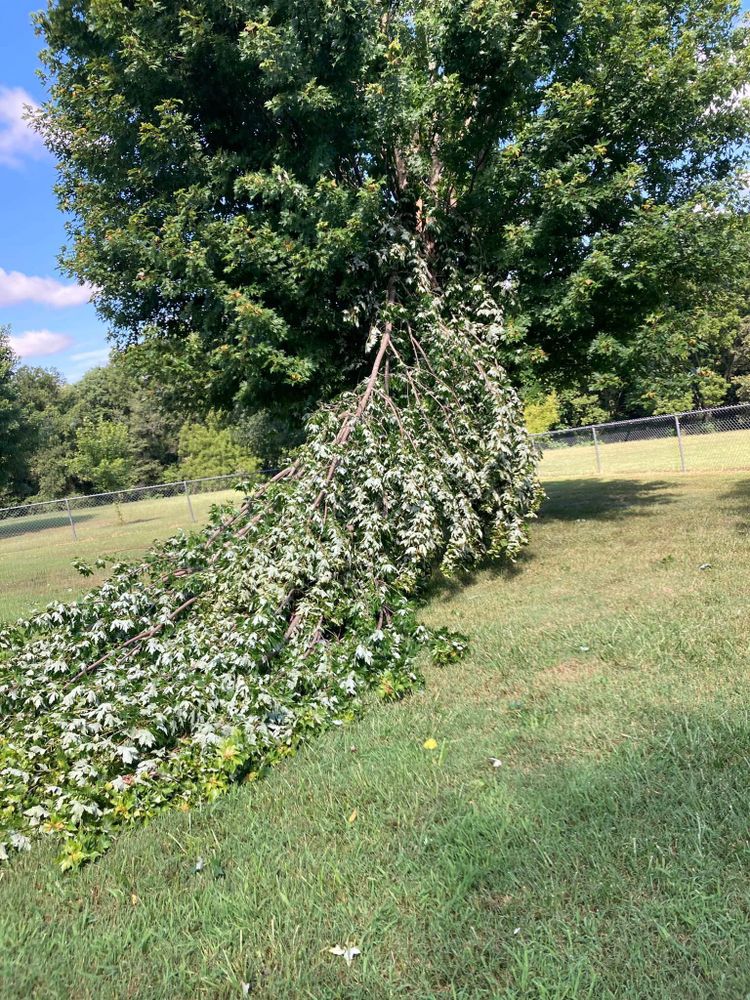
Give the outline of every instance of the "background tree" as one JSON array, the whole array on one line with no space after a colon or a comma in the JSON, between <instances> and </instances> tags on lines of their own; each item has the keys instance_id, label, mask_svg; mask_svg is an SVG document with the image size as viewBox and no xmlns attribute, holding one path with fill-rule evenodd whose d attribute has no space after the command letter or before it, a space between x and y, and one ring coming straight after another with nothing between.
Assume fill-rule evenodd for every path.
<instances>
[{"instance_id":1,"label":"background tree","mask_svg":"<svg viewBox=\"0 0 750 1000\"><path fill-rule=\"evenodd\" d=\"M127 440L127 485L148 485L180 478L221 474L256 468L253 445L265 448L267 454L276 454L285 441L291 441L289 424L259 414L236 413L229 422L217 414L209 414L205 422L189 412L173 405L153 378L141 370L130 358L115 354L107 365L90 370L78 382L68 385L58 371L17 364L9 349L5 350L2 385L5 462L4 497L9 504L28 499L52 499L98 488L90 471L99 461L88 452L82 458L79 434L87 440L99 425L119 427L114 438L108 429L103 436L94 433L96 448L117 446L116 434ZM114 481L109 471L104 478ZM299 444L299 431L293 442Z\"/></svg>"},{"instance_id":2,"label":"background tree","mask_svg":"<svg viewBox=\"0 0 750 1000\"><path fill-rule=\"evenodd\" d=\"M750 314L742 316L738 325L738 333L728 354L727 375L731 380L732 389L738 401L743 402L750 402Z\"/></svg>"},{"instance_id":3,"label":"background tree","mask_svg":"<svg viewBox=\"0 0 750 1000\"><path fill-rule=\"evenodd\" d=\"M194 479L231 474L239 472L251 473L256 470L258 463L256 458L235 442L229 429L221 426L218 416L210 413L205 423L188 422L183 425L179 437L179 464L173 472L177 479Z\"/></svg>"},{"instance_id":4,"label":"background tree","mask_svg":"<svg viewBox=\"0 0 750 1000\"><path fill-rule=\"evenodd\" d=\"M554 390L546 395L539 392L528 394L525 400L524 410L525 422L528 431L533 434L537 434L552 429L560 423L561 417L560 402L557 394Z\"/></svg>"},{"instance_id":5,"label":"background tree","mask_svg":"<svg viewBox=\"0 0 750 1000\"><path fill-rule=\"evenodd\" d=\"M108 365L88 371L73 388L68 414L68 422L73 432L84 423L100 419L123 424L127 427L132 447L134 481L146 485L163 481L177 460L177 442L180 427L186 416L185 410L167 404L154 380L143 373L128 355L114 354Z\"/></svg>"},{"instance_id":6,"label":"background tree","mask_svg":"<svg viewBox=\"0 0 750 1000\"><path fill-rule=\"evenodd\" d=\"M71 469L79 479L88 484L97 492L111 492L125 489L132 485L134 480L133 469L132 444L126 427L120 423L109 422L102 418L95 422L87 423L80 427L76 434L76 452L71 465Z\"/></svg>"},{"instance_id":7,"label":"background tree","mask_svg":"<svg viewBox=\"0 0 750 1000\"><path fill-rule=\"evenodd\" d=\"M23 478L25 453L28 448L28 434L23 419L23 411L15 382L17 359L9 344L7 327L0 327L0 503L8 499L18 489L19 483Z\"/></svg>"},{"instance_id":8,"label":"background tree","mask_svg":"<svg viewBox=\"0 0 750 1000\"><path fill-rule=\"evenodd\" d=\"M23 450L23 472L16 482L14 491L16 498L47 497L63 496L72 491L68 467L71 455L72 441L65 418L70 392L59 372L38 367L23 365L17 369L14 378L15 389L22 413L23 436L26 446Z\"/></svg>"}]
</instances>

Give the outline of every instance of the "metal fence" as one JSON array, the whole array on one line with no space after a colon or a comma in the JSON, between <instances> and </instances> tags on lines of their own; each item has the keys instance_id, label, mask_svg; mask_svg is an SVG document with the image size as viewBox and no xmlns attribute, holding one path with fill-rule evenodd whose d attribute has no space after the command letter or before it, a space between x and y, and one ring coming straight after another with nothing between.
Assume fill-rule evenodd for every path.
<instances>
[{"instance_id":1,"label":"metal fence","mask_svg":"<svg viewBox=\"0 0 750 1000\"><path fill-rule=\"evenodd\" d=\"M635 473L739 470L750 469L750 402L737 405L551 431L533 435L541 452L540 475L544 478ZM187 525L205 517L216 498L208 495L233 490L242 482L268 474L264 473L243 473L160 484L113 492L78 496L0 508L0 542L14 536L37 536L41 544L76 541L107 529L150 523L156 529Z\"/></svg>"},{"instance_id":2,"label":"metal fence","mask_svg":"<svg viewBox=\"0 0 750 1000\"><path fill-rule=\"evenodd\" d=\"M241 473L166 483L106 493L83 495L0 508L0 554L3 540L27 535L29 540L36 539L40 545L84 540L104 531L123 533L120 529L138 526L161 533L160 529L187 525L203 519L219 494L227 493L227 500L239 484L257 478L259 474Z\"/></svg>"},{"instance_id":3,"label":"metal fence","mask_svg":"<svg viewBox=\"0 0 750 1000\"><path fill-rule=\"evenodd\" d=\"M659 472L724 471L750 469L750 403L552 431L533 435L541 451L540 476L546 479L574 476L640 474Z\"/></svg>"}]
</instances>

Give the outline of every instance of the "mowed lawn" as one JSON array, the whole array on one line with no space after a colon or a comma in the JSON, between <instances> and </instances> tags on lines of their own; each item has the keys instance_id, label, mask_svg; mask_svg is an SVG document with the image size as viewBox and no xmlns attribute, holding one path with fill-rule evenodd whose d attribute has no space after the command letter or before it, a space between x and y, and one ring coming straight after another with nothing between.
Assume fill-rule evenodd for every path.
<instances>
[{"instance_id":1,"label":"mowed lawn","mask_svg":"<svg viewBox=\"0 0 750 1000\"><path fill-rule=\"evenodd\" d=\"M78 540L73 540L70 526L60 514L33 516L17 520L0 521L0 623L15 620L35 606L42 606L54 599L72 599L103 578L102 572L91 578L82 577L73 566L73 560L82 559L92 564L98 557L106 557L109 561L139 556L154 540L168 537L180 528L190 529L193 525L185 496L142 500L121 505L119 510L113 505L74 511ZM236 490L193 495L191 499L196 524L206 523L212 504L241 499Z\"/></svg>"},{"instance_id":2,"label":"mowed lawn","mask_svg":"<svg viewBox=\"0 0 750 1000\"><path fill-rule=\"evenodd\" d=\"M525 557L511 570L487 570L466 584L436 591L424 612L428 620L454 625L472 636L471 654L453 668L428 668L426 689L398 704L375 704L353 725L333 730L259 781L194 812L171 814L122 835L101 862L62 876L44 851L27 856L0 876L0 997L9 998L242 998L340 1000L479 998L514 1000L745 998L750 990L750 478L736 474L547 483L550 496ZM362 950L350 966L327 948L350 945Z\"/></svg>"},{"instance_id":3,"label":"mowed lawn","mask_svg":"<svg viewBox=\"0 0 750 1000\"><path fill-rule=\"evenodd\" d=\"M604 433L600 430L599 457L602 475L610 477L635 474L680 472L681 468L679 444L676 436L646 440L606 443ZM686 471L691 472L750 470L750 429L708 434L690 434L683 431L682 446ZM597 473L597 454L590 431L580 431L579 438L587 442L580 445L545 448L540 466L540 475L545 479L586 476Z\"/></svg>"}]
</instances>

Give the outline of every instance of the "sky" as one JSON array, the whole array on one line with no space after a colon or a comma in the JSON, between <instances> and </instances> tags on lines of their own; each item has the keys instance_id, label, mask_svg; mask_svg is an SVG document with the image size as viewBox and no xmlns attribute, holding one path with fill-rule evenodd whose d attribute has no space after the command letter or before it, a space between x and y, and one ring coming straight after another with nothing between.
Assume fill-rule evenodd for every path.
<instances>
[{"instance_id":1,"label":"sky","mask_svg":"<svg viewBox=\"0 0 750 1000\"><path fill-rule=\"evenodd\" d=\"M53 187L56 178L53 159L22 120L24 104L42 101L45 90L36 76L40 39L35 36L29 15L43 6L44 0L0 0L0 325L10 325L12 347L25 363L58 369L70 382L79 378L88 369L106 361L108 354L106 330L89 301L90 290L76 284L60 273L56 260L66 239L63 216L57 208Z\"/></svg>"},{"instance_id":2,"label":"sky","mask_svg":"<svg viewBox=\"0 0 750 1000\"><path fill-rule=\"evenodd\" d=\"M40 44L31 24L31 13L43 5L44 0L0 0L0 325L10 325L12 347L25 363L58 369L70 381L75 381L87 370L106 361L108 354L106 330L89 301L90 290L74 283L60 273L56 260L66 239L63 216L57 208L53 188L55 173L53 159L23 121L24 106L42 101L45 92L36 74ZM750 0L743 0L743 9L750 9Z\"/></svg>"}]
</instances>

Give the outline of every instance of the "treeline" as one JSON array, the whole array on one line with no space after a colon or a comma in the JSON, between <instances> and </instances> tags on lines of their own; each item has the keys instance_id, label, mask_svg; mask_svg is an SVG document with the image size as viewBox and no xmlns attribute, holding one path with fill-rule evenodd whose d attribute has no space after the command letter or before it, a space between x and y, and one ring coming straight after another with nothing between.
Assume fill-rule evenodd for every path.
<instances>
[{"instance_id":1,"label":"treeline","mask_svg":"<svg viewBox=\"0 0 750 1000\"><path fill-rule=\"evenodd\" d=\"M618 343L603 333L595 342L591 355L591 369L557 383L542 382L530 377L524 388L527 424L534 433L560 427L577 426L750 402L750 317L742 311L750 302L750 297L736 301L735 308L723 314L694 312L682 315L675 324L666 324L656 316L647 328L637 332L630 344Z\"/></svg>"},{"instance_id":2,"label":"treeline","mask_svg":"<svg viewBox=\"0 0 750 1000\"><path fill-rule=\"evenodd\" d=\"M90 371L72 385L56 370L21 364L8 345L8 331L0 328L0 506L82 493L115 490L167 481L208 477L275 465L300 441L301 416L266 410L253 412L236 403L230 412L193 410L135 351L114 353L109 363ZM539 379L533 366L516 365L514 375L524 397L528 428L533 432L750 401L750 318L742 312L744 301L734 290L733 308L720 315L692 311L671 324L657 317L626 345L602 334L593 344L590 369L553 381ZM513 372L513 358L502 359Z\"/></svg>"},{"instance_id":3,"label":"treeline","mask_svg":"<svg viewBox=\"0 0 750 1000\"><path fill-rule=\"evenodd\" d=\"M0 329L0 506L22 501L47 499L80 493L114 490L168 481L222 475L272 464L290 438L285 429L262 414L220 414L213 412L200 418L173 400L151 375L138 370L127 354L115 354L108 364L89 371L76 383L70 384L55 370L21 364L9 347L7 331Z\"/></svg>"}]
</instances>

